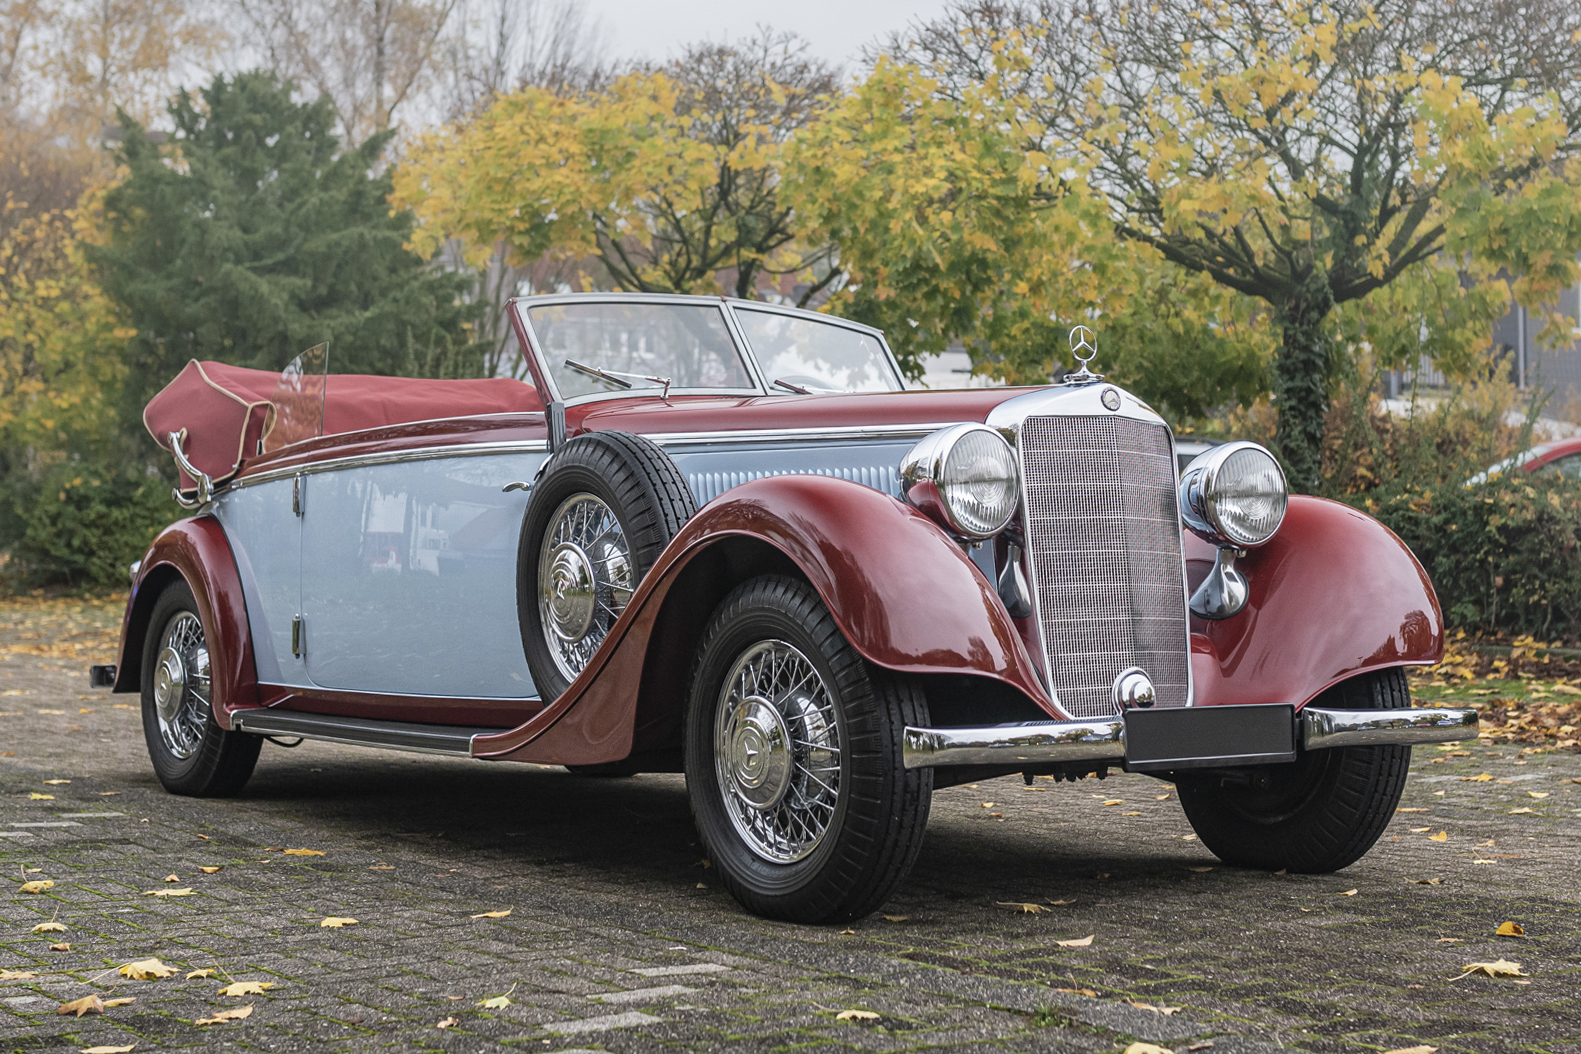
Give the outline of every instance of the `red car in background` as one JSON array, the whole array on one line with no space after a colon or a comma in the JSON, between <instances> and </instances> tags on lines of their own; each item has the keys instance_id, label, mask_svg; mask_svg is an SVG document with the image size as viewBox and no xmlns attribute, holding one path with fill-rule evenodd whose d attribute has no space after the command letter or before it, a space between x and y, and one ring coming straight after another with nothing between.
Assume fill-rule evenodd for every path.
<instances>
[{"instance_id":1,"label":"red car in background","mask_svg":"<svg viewBox=\"0 0 1581 1054\"><path fill-rule=\"evenodd\" d=\"M1572 480L1581 479L1581 436L1547 442L1518 453L1500 461L1472 477L1467 483L1472 485L1483 482L1506 469L1518 467L1528 472L1546 474L1557 474Z\"/></svg>"}]
</instances>

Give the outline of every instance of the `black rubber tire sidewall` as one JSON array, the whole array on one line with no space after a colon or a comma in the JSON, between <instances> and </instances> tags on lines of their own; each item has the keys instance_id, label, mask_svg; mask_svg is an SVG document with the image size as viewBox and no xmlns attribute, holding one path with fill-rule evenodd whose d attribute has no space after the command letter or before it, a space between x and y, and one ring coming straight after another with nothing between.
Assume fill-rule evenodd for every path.
<instances>
[{"instance_id":1,"label":"black rubber tire sidewall","mask_svg":"<svg viewBox=\"0 0 1581 1054\"><path fill-rule=\"evenodd\" d=\"M1373 846L1393 817L1407 778L1411 754L1409 745L1333 748L1305 753L1295 764L1270 767L1277 784L1269 793L1221 784L1209 776L1178 780L1177 788L1181 805L1204 846L1229 865L1276 871L1325 874L1351 865ZM1409 708L1409 690L1403 669L1393 668L1358 676L1328 691L1312 704L1341 709Z\"/></svg>"},{"instance_id":2,"label":"black rubber tire sidewall","mask_svg":"<svg viewBox=\"0 0 1581 1054\"><path fill-rule=\"evenodd\" d=\"M718 875L740 904L758 915L809 924L841 922L865 916L880 907L908 873L920 850L932 792L932 770L907 771L902 767L901 738L905 725L927 723L926 699L915 683L865 663L841 634L816 593L806 582L781 576L766 576L741 584L720 605L704 635L692 677L684 734L685 770L694 819ZM818 671L833 698L841 740L841 789L829 832L809 857L786 865L765 860L745 845L726 813L714 768L714 720L722 681L744 649L766 639L784 640L802 652Z\"/></svg>"},{"instance_id":3,"label":"black rubber tire sidewall","mask_svg":"<svg viewBox=\"0 0 1581 1054\"><path fill-rule=\"evenodd\" d=\"M215 719L212 708L206 714L204 733L198 748L188 759L177 759L166 746L159 731L153 688L155 664L165 629L177 613L188 612L203 621L191 589L183 579L168 584L153 605L143 645L141 711L145 740L155 773L167 791L187 796L218 797L236 795L251 777L261 749L262 737L223 730ZM212 628L203 623L205 641L213 641Z\"/></svg>"},{"instance_id":4,"label":"black rubber tire sidewall","mask_svg":"<svg viewBox=\"0 0 1581 1054\"><path fill-rule=\"evenodd\" d=\"M554 513L566 499L577 493L590 493L605 503L615 514L630 545L634 588L640 583L670 540L697 508L692 492L676 466L656 445L640 436L619 432L593 432L573 439L553 455L532 489L524 515L517 563L517 605L525 658L542 702L546 705L561 696L570 683L560 671L545 640L536 598L540 543Z\"/></svg>"}]
</instances>

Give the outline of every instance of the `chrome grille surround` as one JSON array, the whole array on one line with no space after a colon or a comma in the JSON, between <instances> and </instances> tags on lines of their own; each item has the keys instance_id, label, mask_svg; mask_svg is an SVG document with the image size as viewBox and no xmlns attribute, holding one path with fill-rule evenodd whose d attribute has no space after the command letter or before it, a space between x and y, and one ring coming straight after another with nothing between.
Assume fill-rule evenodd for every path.
<instances>
[{"instance_id":1,"label":"chrome grille surround","mask_svg":"<svg viewBox=\"0 0 1581 1054\"><path fill-rule=\"evenodd\" d=\"M1052 692L1063 711L1078 719L1113 715L1111 688L1114 677L1133 664L1145 670L1156 686L1159 706L1190 706L1189 632L1173 444L1168 428L1151 410L1127 394L1118 414L1102 406L1099 393L1111 386L1101 385L1024 396L999 406L988 422L1013 437L1022 464L1024 517L1036 611Z\"/></svg>"}]
</instances>

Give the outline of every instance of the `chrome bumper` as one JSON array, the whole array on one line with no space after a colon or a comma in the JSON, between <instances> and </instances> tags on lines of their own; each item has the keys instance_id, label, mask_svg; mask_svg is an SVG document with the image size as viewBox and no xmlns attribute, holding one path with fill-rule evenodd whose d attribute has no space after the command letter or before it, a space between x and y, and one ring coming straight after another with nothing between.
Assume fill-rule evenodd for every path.
<instances>
[{"instance_id":1,"label":"chrome bumper","mask_svg":"<svg viewBox=\"0 0 1581 1054\"><path fill-rule=\"evenodd\" d=\"M1126 756L1124 722L1120 719L1063 722L1045 722L979 727L943 728L906 727L903 739L903 764L906 769L952 766L1037 764L1069 762L1122 762ZM1411 744L1458 741L1477 737L1478 719L1474 709L1440 708L1337 710L1309 707L1298 713L1297 740L1306 751L1356 745ZM1226 765L1235 761L1227 755Z\"/></svg>"}]
</instances>

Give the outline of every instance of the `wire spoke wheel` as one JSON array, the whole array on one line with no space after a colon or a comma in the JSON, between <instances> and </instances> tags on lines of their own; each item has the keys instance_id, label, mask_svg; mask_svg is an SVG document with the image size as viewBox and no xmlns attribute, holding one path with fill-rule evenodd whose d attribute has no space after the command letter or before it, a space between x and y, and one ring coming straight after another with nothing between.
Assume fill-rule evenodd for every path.
<instances>
[{"instance_id":1,"label":"wire spoke wheel","mask_svg":"<svg viewBox=\"0 0 1581 1054\"><path fill-rule=\"evenodd\" d=\"M153 693L159 733L165 747L175 759L184 761L192 757L200 747L211 706L211 678L209 654L201 622L191 611L180 611L168 621L160 638L153 679Z\"/></svg>"},{"instance_id":2,"label":"wire spoke wheel","mask_svg":"<svg viewBox=\"0 0 1581 1054\"><path fill-rule=\"evenodd\" d=\"M793 863L811 854L829 832L840 796L842 736L837 712L828 687L806 655L782 640L766 640L747 648L727 675L719 695L715 717L715 775L730 821L752 852L773 863Z\"/></svg>"},{"instance_id":3,"label":"wire spoke wheel","mask_svg":"<svg viewBox=\"0 0 1581 1054\"><path fill-rule=\"evenodd\" d=\"M583 670L629 602L636 584L629 541L615 512L600 497L582 491L566 498L552 514L540 547L538 566L538 609L545 643L561 675L571 682Z\"/></svg>"}]
</instances>

